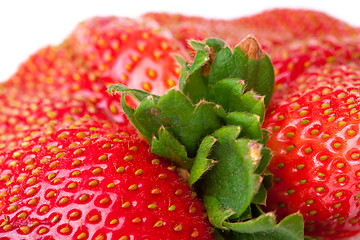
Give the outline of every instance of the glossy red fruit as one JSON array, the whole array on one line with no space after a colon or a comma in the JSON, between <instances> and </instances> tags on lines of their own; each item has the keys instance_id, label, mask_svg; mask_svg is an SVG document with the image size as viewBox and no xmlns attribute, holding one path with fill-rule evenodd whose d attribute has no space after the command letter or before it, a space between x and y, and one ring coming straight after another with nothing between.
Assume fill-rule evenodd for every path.
<instances>
[{"instance_id":1,"label":"glossy red fruit","mask_svg":"<svg viewBox=\"0 0 360 240\"><path fill-rule=\"evenodd\" d=\"M11 89L14 94L32 96L50 99L57 95L59 97L65 92L68 98L76 98L71 96L76 94L76 96L90 102L100 111L106 114L108 118L120 124L127 124L128 122L120 107L118 102L115 97L109 96L106 91L109 80L98 77L97 73L90 68L82 57L75 54L73 50L66 44L58 46L48 46L43 48L36 52L20 66L18 70L6 83L6 89ZM18 98L12 97L18 101L22 96Z\"/></svg>"},{"instance_id":2,"label":"glossy red fruit","mask_svg":"<svg viewBox=\"0 0 360 240\"><path fill-rule=\"evenodd\" d=\"M79 24L69 37L67 41L89 64L99 75L101 78L105 78L109 81L108 84L115 83L120 83L125 84L131 88L135 88L145 90L157 94L161 94L170 88L176 86L180 72L180 68L175 58L176 54L187 58L187 53L184 51L182 46L172 37L170 33L159 28L143 22L127 18L111 17L94 17Z\"/></svg>"},{"instance_id":3,"label":"glossy red fruit","mask_svg":"<svg viewBox=\"0 0 360 240\"><path fill-rule=\"evenodd\" d=\"M359 98L360 71L357 67L350 65L344 66L329 65L307 71L289 85L288 90L282 101L278 103L268 115L263 125L270 133L268 145L273 154L268 168L274 175L274 187L269 190L267 204L269 208L276 211L277 215L281 218L291 213L300 211L304 217L305 225L305 231L307 235L332 239L351 236L360 232L360 227L358 223L360 219L360 195L359 130L360 117Z\"/></svg>"},{"instance_id":4,"label":"glossy red fruit","mask_svg":"<svg viewBox=\"0 0 360 240\"><path fill-rule=\"evenodd\" d=\"M8 151L18 146L19 142L18 140L23 139L29 135L41 131L50 132L59 125L75 123L79 119L84 117L93 118L106 119L106 115L91 102L83 96L70 92L65 89L57 89L53 93L33 90L22 91L14 87L8 83L1 83L0 88L0 149L7 149ZM48 88L51 92L51 87Z\"/></svg>"},{"instance_id":5,"label":"glossy red fruit","mask_svg":"<svg viewBox=\"0 0 360 240\"><path fill-rule=\"evenodd\" d=\"M200 201L195 198L189 187L182 182L176 173L174 166L150 153L148 145L137 137L132 128L117 128L106 121L83 118L68 126L64 125L49 133L39 132L28 136L19 143L22 147L9 151L0 151L0 199L1 224L0 233L1 239L115 239L163 239L213 239L210 230L210 225L204 216L204 210Z\"/></svg>"},{"instance_id":6,"label":"glossy red fruit","mask_svg":"<svg viewBox=\"0 0 360 240\"><path fill-rule=\"evenodd\" d=\"M289 90L288 85L295 81L298 76L312 68L320 68L328 63L345 64L350 62L355 63L359 62L360 58L360 49L358 44L360 39L356 38L345 38L341 40L336 39L333 37L325 37L321 39L312 38L312 39L294 41L290 43L285 47L275 47L272 51L271 56L275 71L276 77L276 85L274 94L270 108L274 105L277 105L277 102L282 100Z\"/></svg>"},{"instance_id":7,"label":"glossy red fruit","mask_svg":"<svg viewBox=\"0 0 360 240\"><path fill-rule=\"evenodd\" d=\"M231 45L237 44L245 37L249 34L254 34L270 54L273 46L282 46L294 40L312 38L320 39L330 35L336 38L340 39L344 37L357 36L358 30L345 23L326 14L318 11L297 9L273 9L249 16L227 20L211 19L176 14L162 13L148 13L143 16L145 19L154 20L161 25L166 27L179 39L186 45L188 39L197 39L202 40L211 37L218 37L223 39Z\"/></svg>"}]
</instances>

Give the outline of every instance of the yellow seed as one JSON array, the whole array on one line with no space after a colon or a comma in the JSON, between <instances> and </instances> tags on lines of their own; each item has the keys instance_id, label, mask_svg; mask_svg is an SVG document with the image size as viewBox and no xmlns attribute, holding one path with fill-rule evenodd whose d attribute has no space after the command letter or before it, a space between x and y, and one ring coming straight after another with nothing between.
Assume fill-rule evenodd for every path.
<instances>
[{"instance_id":1,"label":"yellow seed","mask_svg":"<svg viewBox=\"0 0 360 240\"><path fill-rule=\"evenodd\" d=\"M121 207L124 208L129 208L131 205L131 203L127 201L128 202L123 203Z\"/></svg>"},{"instance_id":2,"label":"yellow seed","mask_svg":"<svg viewBox=\"0 0 360 240\"><path fill-rule=\"evenodd\" d=\"M36 198L32 198L34 199L31 199L27 202L28 204L33 206L37 204L38 203L38 199Z\"/></svg>"},{"instance_id":3,"label":"yellow seed","mask_svg":"<svg viewBox=\"0 0 360 240\"><path fill-rule=\"evenodd\" d=\"M92 171L92 172L94 175L98 175L102 173L103 169L102 171L102 168L97 168Z\"/></svg>"},{"instance_id":4,"label":"yellow seed","mask_svg":"<svg viewBox=\"0 0 360 240\"><path fill-rule=\"evenodd\" d=\"M133 155L128 155L123 158L125 161L130 161L134 159Z\"/></svg>"},{"instance_id":5,"label":"yellow seed","mask_svg":"<svg viewBox=\"0 0 360 240\"><path fill-rule=\"evenodd\" d=\"M24 234L28 234L30 232L30 228L27 226L21 226L20 229Z\"/></svg>"},{"instance_id":6,"label":"yellow seed","mask_svg":"<svg viewBox=\"0 0 360 240\"><path fill-rule=\"evenodd\" d=\"M340 177L336 180L340 183L344 182L346 180L347 179L343 176Z\"/></svg>"},{"instance_id":7,"label":"yellow seed","mask_svg":"<svg viewBox=\"0 0 360 240\"><path fill-rule=\"evenodd\" d=\"M81 201L87 201L89 199L89 195L88 194L84 194L80 196L79 199Z\"/></svg>"},{"instance_id":8,"label":"yellow seed","mask_svg":"<svg viewBox=\"0 0 360 240\"><path fill-rule=\"evenodd\" d=\"M73 189L77 187L77 183L75 182L73 182L68 185L68 189Z\"/></svg>"},{"instance_id":9,"label":"yellow seed","mask_svg":"<svg viewBox=\"0 0 360 240\"><path fill-rule=\"evenodd\" d=\"M44 213L48 212L49 208L49 206L45 205L46 206L42 206L39 211L40 213Z\"/></svg>"},{"instance_id":10,"label":"yellow seed","mask_svg":"<svg viewBox=\"0 0 360 240\"><path fill-rule=\"evenodd\" d=\"M12 229L12 225L10 224L6 224L3 228L4 231L6 232Z\"/></svg>"},{"instance_id":11,"label":"yellow seed","mask_svg":"<svg viewBox=\"0 0 360 240\"><path fill-rule=\"evenodd\" d=\"M176 197L177 196L181 195L183 191L181 190L183 189L177 189L175 192Z\"/></svg>"},{"instance_id":12,"label":"yellow seed","mask_svg":"<svg viewBox=\"0 0 360 240\"><path fill-rule=\"evenodd\" d=\"M108 157L105 153L104 155L102 155L97 159L100 161L105 161L109 158Z\"/></svg>"},{"instance_id":13,"label":"yellow seed","mask_svg":"<svg viewBox=\"0 0 360 240\"><path fill-rule=\"evenodd\" d=\"M139 217L137 217L133 219L132 222L133 223L141 223L142 221L143 220Z\"/></svg>"},{"instance_id":14,"label":"yellow seed","mask_svg":"<svg viewBox=\"0 0 360 240\"><path fill-rule=\"evenodd\" d=\"M48 230L48 229L44 227L42 228L38 231L38 234L43 235L41 234L45 234Z\"/></svg>"},{"instance_id":15,"label":"yellow seed","mask_svg":"<svg viewBox=\"0 0 360 240\"><path fill-rule=\"evenodd\" d=\"M50 222L53 224L54 224L60 221L61 217L59 215L55 215L51 220Z\"/></svg>"},{"instance_id":16,"label":"yellow seed","mask_svg":"<svg viewBox=\"0 0 360 240\"><path fill-rule=\"evenodd\" d=\"M142 175L143 174L143 170L141 169L137 169L139 170L135 171L135 175L138 176Z\"/></svg>"},{"instance_id":17,"label":"yellow seed","mask_svg":"<svg viewBox=\"0 0 360 240\"><path fill-rule=\"evenodd\" d=\"M90 182L89 181L89 186L92 187L96 187L99 183L99 181L98 180L94 180Z\"/></svg>"},{"instance_id":18,"label":"yellow seed","mask_svg":"<svg viewBox=\"0 0 360 240\"><path fill-rule=\"evenodd\" d=\"M56 192L52 190L53 191L51 191L47 193L46 198L49 198L47 199L52 198L56 195Z\"/></svg>"},{"instance_id":19,"label":"yellow seed","mask_svg":"<svg viewBox=\"0 0 360 240\"><path fill-rule=\"evenodd\" d=\"M147 206L149 207L147 208L152 209L154 209L158 206L155 204L151 204Z\"/></svg>"},{"instance_id":20,"label":"yellow seed","mask_svg":"<svg viewBox=\"0 0 360 240\"><path fill-rule=\"evenodd\" d=\"M73 168L74 167L78 167L77 166L81 165L82 161L81 163L81 160L74 160L72 163Z\"/></svg>"},{"instance_id":21,"label":"yellow seed","mask_svg":"<svg viewBox=\"0 0 360 240\"><path fill-rule=\"evenodd\" d=\"M195 232L194 230L190 236L193 238L194 238L199 236L199 233L196 229Z\"/></svg>"},{"instance_id":22,"label":"yellow seed","mask_svg":"<svg viewBox=\"0 0 360 240\"><path fill-rule=\"evenodd\" d=\"M62 234L66 234L70 232L71 231L70 227L66 226L62 228L61 227L60 231Z\"/></svg>"},{"instance_id":23,"label":"yellow seed","mask_svg":"<svg viewBox=\"0 0 360 240\"><path fill-rule=\"evenodd\" d=\"M333 208L339 208L341 205L341 203L337 203L333 205Z\"/></svg>"},{"instance_id":24,"label":"yellow seed","mask_svg":"<svg viewBox=\"0 0 360 240\"><path fill-rule=\"evenodd\" d=\"M100 203L101 205L105 205L109 203L110 202L110 198L106 197L102 199L101 198Z\"/></svg>"},{"instance_id":25,"label":"yellow seed","mask_svg":"<svg viewBox=\"0 0 360 240\"><path fill-rule=\"evenodd\" d=\"M337 197L337 198L342 196L343 195L343 191L339 191L335 193L334 196Z\"/></svg>"},{"instance_id":26,"label":"yellow seed","mask_svg":"<svg viewBox=\"0 0 360 240\"><path fill-rule=\"evenodd\" d=\"M153 189L151 190L151 194L156 195L160 193L160 189L158 188Z\"/></svg>"},{"instance_id":27,"label":"yellow seed","mask_svg":"<svg viewBox=\"0 0 360 240\"><path fill-rule=\"evenodd\" d=\"M6 209L10 212L14 212L18 209L17 205L12 205Z\"/></svg>"},{"instance_id":28,"label":"yellow seed","mask_svg":"<svg viewBox=\"0 0 360 240\"><path fill-rule=\"evenodd\" d=\"M110 224L113 225L118 223L118 219L114 219L110 221Z\"/></svg>"},{"instance_id":29,"label":"yellow seed","mask_svg":"<svg viewBox=\"0 0 360 240\"><path fill-rule=\"evenodd\" d=\"M79 240L87 238L87 234L84 232L83 232L77 236L77 239Z\"/></svg>"},{"instance_id":30,"label":"yellow seed","mask_svg":"<svg viewBox=\"0 0 360 240\"><path fill-rule=\"evenodd\" d=\"M154 226L155 227L157 228L162 227L164 223L162 223L164 222L160 220L156 222Z\"/></svg>"},{"instance_id":31,"label":"yellow seed","mask_svg":"<svg viewBox=\"0 0 360 240\"><path fill-rule=\"evenodd\" d=\"M131 185L128 189L128 190L133 191L134 191L138 189L138 185L136 184Z\"/></svg>"},{"instance_id":32,"label":"yellow seed","mask_svg":"<svg viewBox=\"0 0 360 240\"><path fill-rule=\"evenodd\" d=\"M73 219L79 217L80 216L80 212L79 211L75 211L73 212L68 216L71 216L69 217Z\"/></svg>"},{"instance_id":33,"label":"yellow seed","mask_svg":"<svg viewBox=\"0 0 360 240\"><path fill-rule=\"evenodd\" d=\"M296 170L300 170L304 168L306 166L303 164L298 164L296 168L298 169Z\"/></svg>"},{"instance_id":34,"label":"yellow seed","mask_svg":"<svg viewBox=\"0 0 360 240\"><path fill-rule=\"evenodd\" d=\"M23 219L27 218L28 214L25 212L23 212L19 214L18 217L18 218Z\"/></svg>"},{"instance_id":35,"label":"yellow seed","mask_svg":"<svg viewBox=\"0 0 360 240\"><path fill-rule=\"evenodd\" d=\"M100 216L98 215L94 215L90 217L89 220L91 222L95 222L99 220L100 218Z\"/></svg>"},{"instance_id":36,"label":"yellow seed","mask_svg":"<svg viewBox=\"0 0 360 240\"><path fill-rule=\"evenodd\" d=\"M56 159L58 159L66 155L65 154L64 152L61 152L56 154Z\"/></svg>"},{"instance_id":37,"label":"yellow seed","mask_svg":"<svg viewBox=\"0 0 360 240\"><path fill-rule=\"evenodd\" d=\"M34 185L37 181L35 177L28 179L26 183L26 184L32 186L30 185Z\"/></svg>"},{"instance_id":38,"label":"yellow seed","mask_svg":"<svg viewBox=\"0 0 360 240\"><path fill-rule=\"evenodd\" d=\"M174 228L174 231L178 231L177 232L182 230L183 228L181 224L177 224Z\"/></svg>"},{"instance_id":39,"label":"yellow seed","mask_svg":"<svg viewBox=\"0 0 360 240\"><path fill-rule=\"evenodd\" d=\"M87 135L83 132L78 132L76 135L76 137L82 139L80 138L85 138L86 136Z\"/></svg>"},{"instance_id":40,"label":"yellow seed","mask_svg":"<svg viewBox=\"0 0 360 240\"><path fill-rule=\"evenodd\" d=\"M316 210L310 210L308 213L309 215L314 216L318 213L317 212Z\"/></svg>"},{"instance_id":41,"label":"yellow seed","mask_svg":"<svg viewBox=\"0 0 360 240\"><path fill-rule=\"evenodd\" d=\"M74 156L81 156L83 153L84 152L83 149L79 148L80 149L77 149L73 152Z\"/></svg>"},{"instance_id":42,"label":"yellow seed","mask_svg":"<svg viewBox=\"0 0 360 240\"><path fill-rule=\"evenodd\" d=\"M96 240L105 240L105 236L101 234L100 234L96 236L95 239ZM118 239L121 240L121 239L122 238Z\"/></svg>"}]
</instances>

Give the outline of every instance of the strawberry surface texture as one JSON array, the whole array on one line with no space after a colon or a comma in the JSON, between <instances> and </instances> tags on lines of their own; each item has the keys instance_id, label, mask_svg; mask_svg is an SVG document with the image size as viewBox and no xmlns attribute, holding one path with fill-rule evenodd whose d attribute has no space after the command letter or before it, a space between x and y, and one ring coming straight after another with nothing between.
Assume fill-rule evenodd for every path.
<instances>
[{"instance_id":1,"label":"strawberry surface texture","mask_svg":"<svg viewBox=\"0 0 360 240\"><path fill-rule=\"evenodd\" d=\"M345 239L360 233L360 110L359 105L360 68L360 29L321 12L302 9L272 9L250 16L225 20L158 12L146 13L135 19L117 16L92 17L78 24L60 45L45 46L32 54L7 81L0 83L0 240L34 239L121 240L184 240L201 239L236 240L245 239L260 240Z\"/></svg>"}]
</instances>

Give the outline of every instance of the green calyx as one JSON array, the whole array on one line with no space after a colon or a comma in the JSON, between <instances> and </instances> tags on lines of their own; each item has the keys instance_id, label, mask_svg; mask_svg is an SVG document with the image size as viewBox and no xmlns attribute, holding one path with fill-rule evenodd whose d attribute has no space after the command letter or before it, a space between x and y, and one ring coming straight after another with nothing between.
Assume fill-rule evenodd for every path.
<instances>
[{"instance_id":1,"label":"green calyx","mask_svg":"<svg viewBox=\"0 0 360 240\"><path fill-rule=\"evenodd\" d=\"M303 221L299 214L290 215L277 224L273 213L263 213L261 205L265 205L267 189L271 186L271 177L265 169L271 157L270 150L264 147L267 141L267 132L261 128L267 106L273 93L274 83L274 71L270 59L261 49L254 37L249 36L232 50L221 40L213 38L202 42L189 42L196 51L193 63L189 65L183 59L179 59L182 69L179 82L179 90L172 89L160 97L140 90L130 89L123 85L113 85L108 88L110 93L117 91L122 93L121 104L126 115L140 133L151 145L153 153L171 159L174 163L190 172L190 184L202 197L211 223L218 229L216 235L218 239L303 239ZM131 96L140 103L136 109L129 107L124 99L127 94Z\"/></svg>"}]
</instances>

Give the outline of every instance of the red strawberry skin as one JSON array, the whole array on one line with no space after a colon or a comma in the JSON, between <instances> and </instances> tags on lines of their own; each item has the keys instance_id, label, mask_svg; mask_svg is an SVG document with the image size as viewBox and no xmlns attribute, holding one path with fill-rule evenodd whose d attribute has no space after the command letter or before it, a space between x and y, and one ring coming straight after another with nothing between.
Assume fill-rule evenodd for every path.
<instances>
[{"instance_id":1,"label":"red strawberry skin","mask_svg":"<svg viewBox=\"0 0 360 240\"><path fill-rule=\"evenodd\" d=\"M204 216L204 210L200 201L194 197L188 186L181 182L172 165L150 153L147 144L136 136L133 129L124 127L120 129L105 121L84 118L69 126L63 125L50 134L37 133L18 143L23 147L10 151L0 151L0 195L1 201L0 210L2 218L0 231L1 239L143 239L213 239L210 230L210 225Z\"/></svg>"},{"instance_id":2,"label":"red strawberry skin","mask_svg":"<svg viewBox=\"0 0 360 240\"><path fill-rule=\"evenodd\" d=\"M299 211L303 214L305 222L305 233L312 236L321 237L332 239L351 236L360 232L358 221L360 220L359 201L360 194L359 133L359 86L360 72L356 67L327 65L321 68L310 70L300 76L296 81L289 85L288 93L273 109L264 122L264 127L270 131L268 146L272 151L273 155L268 168L274 175L274 185L268 195L268 207L276 212L281 218L291 213Z\"/></svg>"},{"instance_id":3,"label":"red strawberry skin","mask_svg":"<svg viewBox=\"0 0 360 240\"><path fill-rule=\"evenodd\" d=\"M338 39L351 36L353 37L357 35L358 31L349 25L326 14L318 11L298 9L272 9L251 16L232 19L228 20L212 19L175 14L163 13L146 13L143 18L156 21L161 25L166 27L179 39L186 45L188 39L195 39L202 40L211 37L218 37L223 39L231 45L237 44L245 37L249 34L254 34L271 55L271 49L275 46L282 46L294 40L312 38L320 39L330 35Z\"/></svg>"},{"instance_id":4,"label":"red strawberry skin","mask_svg":"<svg viewBox=\"0 0 360 240\"><path fill-rule=\"evenodd\" d=\"M125 84L130 87L140 89L157 94L162 94L168 89L175 86L179 77L180 69L175 58L176 55L187 57L187 54L179 42L172 37L171 33L158 27L140 20L116 17L95 17L85 21L77 26L69 37L67 41L77 52L80 56L88 62L93 69L97 71L100 76L110 80L109 84L114 83L120 83Z\"/></svg>"}]
</instances>

